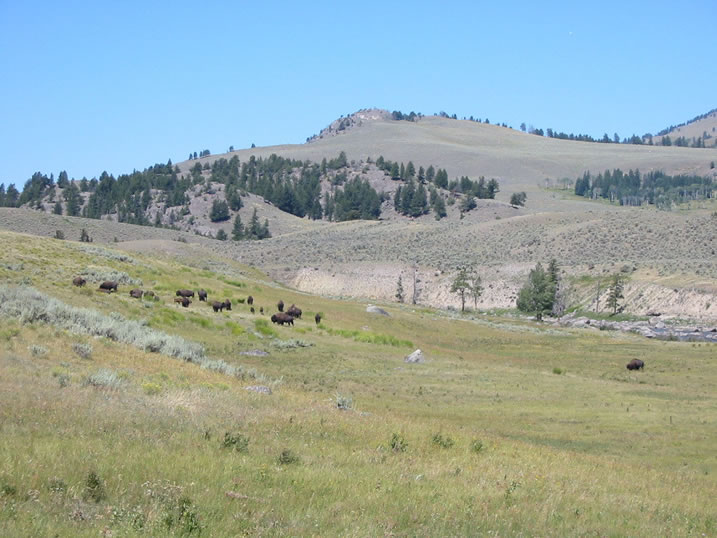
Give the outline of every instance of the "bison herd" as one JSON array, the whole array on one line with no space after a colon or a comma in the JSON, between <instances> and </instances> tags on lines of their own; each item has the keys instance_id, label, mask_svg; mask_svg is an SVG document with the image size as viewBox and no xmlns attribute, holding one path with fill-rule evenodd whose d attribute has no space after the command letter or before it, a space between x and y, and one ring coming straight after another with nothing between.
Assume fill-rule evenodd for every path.
<instances>
[{"instance_id":1,"label":"bison herd","mask_svg":"<svg viewBox=\"0 0 717 538\"><path fill-rule=\"evenodd\" d=\"M293 326L295 319L301 319L302 310L293 303L284 313L284 303L281 299L277 304L278 312L271 316L271 322L282 325L287 324ZM192 303L192 299L195 297L195 291L190 289L178 289L175 294L174 302L187 309ZM155 300L160 300L153 291L136 288L129 291L130 297L138 299L150 297ZM214 312L232 311L232 303L229 298L222 301L212 301L211 306ZM98 290L107 293L117 292L120 284L115 281L104 281L99 286ZM207 302L208 294L206 290L201 289L196 292L199 302ZM82 276L77 276L72 280L73 285L80 287L85 286L86 281ZM254 299L251 295L246 298L246 302L250 307L250 313L255 314ZM321 314L317 313L314 318L317 325L321 322ZM259 309L260 314L264 316L264 309L262 305Z\"/></svg>"}]
</instances>

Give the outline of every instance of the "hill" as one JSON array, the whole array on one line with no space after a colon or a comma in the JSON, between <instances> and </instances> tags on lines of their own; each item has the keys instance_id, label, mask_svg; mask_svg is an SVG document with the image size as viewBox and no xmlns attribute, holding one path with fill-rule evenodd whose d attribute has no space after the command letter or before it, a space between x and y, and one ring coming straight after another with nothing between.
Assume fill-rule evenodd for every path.
<instances>
[{"instance_id":1,"label":"hill","mask_svg":"<svg viewBox=\"0 0 717 538\"><path fill-rule=\"evenodd\" d=\"M24 206L43 207L46 213L35 221L31 212L0 211L5 228L49 235L68 226L67 238L76 239L84 226L97 241L193 239L182 231L213 238L221 231L230 238L237 215L246 228L256 211L256 223L266 223L273 237L259 242L205 241L211 248L263 269L283 283L314 293L392 300L398 278L420 280L419 303L445 307L458 305L458 298L448 291L458 266L473 266L484 280L485 291L477 306L484 309L515 307L516 296L531 266L555 257L572 283L571 307L594 309L592 293L608 275L630 268L626 311L639 315L657 311L669 315L705 319L717 318L716 206L713 200L677 194L671 211L658 211L650 204L632 208L572 195L571 183L585 172L600 173L606 170L662 171L717 179L711 164L717 157L717 149L580 142L543 137L489 124L438 117L414 116L412 121L396 120L387 111L365 110L338 120L306 144L248 149L159 166L118 178L104 177L79 194L78 212L93 209L103 221L51 217L53 198L67 212L64 189L56 185L46 193L42 177L38 178L38 197ZM354 180L367 183L362 194L327 221L327 205ZM423 207L399 207L395 201L397 190L412 182L425 188ZM494 198L478 199L473 210L465 210L463 205L482 177L500 186ZM415 180L396 176L386 162L416 169ZM136 230L105 222L117 219L161 226ZM429 167L445 173L446 184L419 178ZM226 215L215 222L211 214L215 201L229 204ZM511 194L522 191L528 195L525 207L510 206ZM439 220L432 201L433 193L444 205L445 216ZM139 242L131 248L155 248ZM334 222L346 218L362 218L352 222Z\"/></svg>"},{"instance_id":2,"label":"hill","mask_svg":"<svg viewBox=\"0 0 717 538\"><path fill-rule=\"evenodd\" d=\"M648 340L637 335L552 327L516 319L469 315L383 304L389 316L367 313L365 304L310 295L286 289L262 274L200 244L173 242L177 250L166 255L157 245L147 254L1 231L0 266L0 525L4 536L192 535L510 535L714 535L717 530L709 499L717 496L714 440L717 403L713 389L717 376L713 345ZM177 287L208 290L210 300L230 300L233 309L217 312L198 300L185 309L173 302ZM280 298L304 309L293 326L271 325L267 315ZM97 292L97 283L110 275L122 282L118 294ZM418 347L425 353L423 363L406 363L403 358ZM629 372L624 365L633 358L645 360L645 371ZM136 286L155 294L133 300L127 291ZM78 273L89 279L83 289L70 284ZM135 232L153 228L102 223ZM255 312L246 303L252 294ZM321 325L312 318L323 312ZM203 244L220 242L198 237Z\"/></svg>"},{"instance_id":3,"label":"hill","mask_svg":"<svg viewBox=\"0 0 717 538\"><path fill-rule=\"evenodd\" d=\"M661 131L657 136L653 137L654 143L663 143L663 139L668 136L674 141L682 137L688 145L692 146L698 144L698 138L705 147L714 146L717 141L717 109L712 110L678 126L672 126Z\"/></svg>"}]
</instances>

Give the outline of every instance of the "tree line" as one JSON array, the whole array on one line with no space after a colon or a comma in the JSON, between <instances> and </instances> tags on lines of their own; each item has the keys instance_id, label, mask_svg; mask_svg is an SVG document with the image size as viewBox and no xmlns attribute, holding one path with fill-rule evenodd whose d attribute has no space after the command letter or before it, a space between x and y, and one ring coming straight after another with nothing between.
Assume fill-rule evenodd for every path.
<instances>
[{"instance_id":1,"label":"tree line","mask_svg":"<svg viewBox=\"0 0 717 538\"><path fill-rule=\"evenodd\" d=\"M601 198L624 205L639 206L645 204L655 205L660 208L669 208L672 204L693 200L713 198L716 185L711 178L692 175L678 175L672 176L660 171L653 171L643 175L637 170L630 170L626 173L618 168L611 171L607 170L595 176L587 172L575 181L575 195L593 199Z\"/></svg>"}]
</instances>

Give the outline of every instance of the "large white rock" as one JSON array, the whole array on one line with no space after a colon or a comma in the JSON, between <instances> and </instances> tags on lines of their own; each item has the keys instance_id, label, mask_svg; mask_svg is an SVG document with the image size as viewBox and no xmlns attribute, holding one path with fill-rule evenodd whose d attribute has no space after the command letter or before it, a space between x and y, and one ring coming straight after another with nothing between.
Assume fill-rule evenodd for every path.
<instances>
[{"instance_id":1,"label":"large white rock","mask_svg":"<svg viewBox=\"0 0 717 538\"><path fill-rule=\"evenodd\" d=\"M376 306L369 304L366 309L366 312L378 314L386 316L390 316L390 314L386 311Z\"/></svg>"},{"instance_id":2,"label":"large white rock","mask_svg":"<svg viewBox=\"0 0 717 538\"><path fill-rule=\"evenodd\" d=\"M404 358L404 362L409 363L421 363L425 362L425 356L421 350L419 348Z\"/></svg>"}]
</instances>

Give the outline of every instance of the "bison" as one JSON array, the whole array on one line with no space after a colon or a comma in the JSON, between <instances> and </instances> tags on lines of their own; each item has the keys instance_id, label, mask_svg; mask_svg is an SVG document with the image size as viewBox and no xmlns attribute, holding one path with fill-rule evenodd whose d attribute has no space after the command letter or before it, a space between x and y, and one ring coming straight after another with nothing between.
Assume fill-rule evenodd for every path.
<instances>
[{"instance_id":1,"label":"bison","mask_svg":"<svg viewBox=\"0 0 717 538\"><path fill-rule=\"evenodd\" d=\"M86 284L86 280L82 277L80 276L78 276L74 278L72 282L74 286L80 287L84 286Z\"/></svg>"},{"instance_id":2,"label":"bison","mask_svg":"<svg viewBox=\"0 0 717 538\"><path fill-rule=\"evenodd\" d=\"M190 305L192 301L187 297L175 297L174 302L180 304L181 304L182 307L186 308Z\"/></svg>"},{"instance_id":3,"label":"bison","mask_svg":"<svg viewBox=\"0 0 717 538\"><path fill-rule=\"evenodd\" d=\"M146 291L144 291L144 295L145 297L149 297L153 298L156 296L154 292L150 290Z\"/></svg>"},{"instance_id":4,"label":"bison","mask_svg":"<svg viewBox=\"0 0 717 538\"><path fill-rule=\"evenodd\" d=\"M254 314L255 312L255 310L253 306L249 308L251 309L250 310L251 314Z\"/></svg>"},{"instance_id":5,"label":"bison","mask_svg":"<svg viewBox=\"0 0 717 538\"><path fill-rule=\"evenodd\" d=\"M182 289L176 291L176 296L181 297L189 298L189 297L193 298L195 294L193 290Z\"/></svg>"},{"instance_id":6,"label":"bison","mask_svg":"<svg viewBox=\"0 0 717 538\"><path fill-rule=\"evenodd\" d=\"M262 305L259 310L261 315L264 315L264 309Z\"/></svg>"},{"instance_id":7,"label":"bison","mask_svg":"<svg viewBox=\"0 0 717 538\"><path fill-rule=\"evenodd\" d=\"M294 318L287 313L279 312L271 316L271 320L273 323L277 323L283 326L286 323L293 326L294 322Z\"/></svg>"},{"instance_id":8,"label":"bison","mask_svg":"<svg viewBox=\"0 0 717 538\"><path fill-rule=\"evenodd\" d=\"M629 370L637 370L644 369L644 363L642 360L638 359L633 359L627 364L626 368Z\"/></svg>"},{"instance_id":9,"label":"bison","mask_svg":"<svg viewBox=\"0 0 717 538\"><path fill-rule=\"evenodd\" d=\"M281 300L277 303L277 307L279 311L279 312L283 312L284 306L285 306L283 300Z\"/></svg>"},{"instance_id":10,"label":"bison","mask_svg":"<svg viewBox=\"0 0 717 538\"><path fill-rule=\"evenodd\" d=\"M322 318L320 313L316 313L315 317L315 321L316 325L319 325L321 321Z\"/></svg>"},{"instance_id":11,"label":"bison","mask_svg":"<svg viewBox=\"0 0 717 538\"><path fill-rule=\"evenodd\" d=\"M198 292L198 295L199 301L203 301L206 302L207 300L207 293L204 289L200 289Z\"/></svg>"},{"instance_id":12,"label":"bison","mask_svg":"<svg viewBox=\"0 0 717 538\"><path fill-rule=\"evenodd\" d=\"M112 291L117 292L118 290L118 283L115 281L105 281L100 284L99 289L99 290L107 292L107 293L111 293Z\"/></svg>"},{"instance_id":13,"label":"bison","mask_svg":"<svg viewBox=\"0 0 717 538\"><path fill-rule=\"evenodd\" d=\"M252 295L248 296L247 301L246 299L247 304L252 305L253 305L254 299Z\"/></svg>"},{"instance_id":14,"label":"bison","mask_svg":"<svg viewBox=\"0 0 717 538\"><path fill-rule=\"evenodd\" d=\"M139 289L132 289L129 293L129 294L132 298L136 298L138 299L142 298L143 294L144 294L143 290Z\"/></svg>"},{"instance_id":15,"label":"bison","mask_svg":"<svg viewBox=\"0 0 717 538\"><path fill-rule=\"evenodd\" d=\"M212 301L212 307L214 311L215 312L219 312L223 311L223 309L231 310L231 301L228 299L222 302L216 301Z\"/></svg>"},{"instance_id":16,"label":"bison","mask_svg":"<svg viewBox=\"0 0 717 538\"><path fill-rule=\"evenodd\" d=\"M302 310L294 305L295 304L292 304L287 311L288 314L295 318L299 318L300 319L302 315Z\"/></svg>"}]
</instances>

